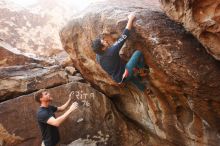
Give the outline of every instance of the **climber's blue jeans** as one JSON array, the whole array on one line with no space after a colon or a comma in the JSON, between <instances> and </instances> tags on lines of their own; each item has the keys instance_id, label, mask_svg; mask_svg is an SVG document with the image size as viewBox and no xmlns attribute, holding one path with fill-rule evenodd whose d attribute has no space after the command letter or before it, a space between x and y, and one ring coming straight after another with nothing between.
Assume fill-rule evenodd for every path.
<instances>
[{"instance_id":1,"label":"climber's blue jeans","mask_svg":"<svg viewBox=\"0 0 220 146\"><path fill-rule=\"evenodd\" d=\"M129 77L128 75L127 80L130 80L133 76L134 74L134 70L132 69L137 68L143 68L144 66L144 57L141 51L137 50L138 51L135 51L127 63L125 68L128 70L129 74Z\"/></svg>"},{"instance_id":2,"label":"climber's blue jeans","mask_svg":"<svg viewBox=\"0 0 220 146\"><path fill-rule=\"evenodd\" d=\"M140 81L140 79L138 77L134 76L134 68L143 68L144 66L144 57L141 51L137 50L138 51L135 51L127 63L125 68L127 69L129 74L128 77L126 77L125 81L130 81L134 83L139 89L143 91L145 87Z\"/></svg>"}]
</instances>

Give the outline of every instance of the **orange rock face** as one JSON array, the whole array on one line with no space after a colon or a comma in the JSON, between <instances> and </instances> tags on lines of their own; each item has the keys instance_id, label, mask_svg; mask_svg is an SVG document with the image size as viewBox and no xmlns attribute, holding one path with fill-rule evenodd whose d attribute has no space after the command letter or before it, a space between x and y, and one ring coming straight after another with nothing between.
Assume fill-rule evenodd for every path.
<instances>
[{"instance_id":1,"label":"orange rock face","mask_svg":"<svg viewBox=\"0 0 220 146\"><path fill-rule=\"evenodd\" d=\"M0 89L0 101L8 100L23 94L31 93L32 92L41 89L48 88L56 86L67 83L68 81L67 75L65 71L63 70L58 66L43 67L42 65L37 65L36 64L32 65L16 66L10 67L0 68L0 84L1 82Z\"/></svg>"},{"instance_id":2,"label":"orange rock face","mask_svg":"<svg viewBox=\"0 0 220 146\"><path fill-rule=\"evenodd\" d=\"M25 54L25 53L18 50L19 49L14 48L5 42L4 41L0 41L0 52L1 56L0 61L0 67L7 67L12 66L25 65L33 63L48 65L50 63L46 61L36 57L36 55L32 54Z\"/></svg>"},{"instance_id":3,"label":"orange rock face","mask_svg":"<svg viewBox=\"0 0 220 146\"><path fill-rule=\"evenodd\" d=\"M219 133L219 127L220 109L219 104L220 98L220 67L218 62L216 61L206 52L204 47L188 32L180 25L168 18L157 5L151 4L150 0L144 1L140 0L136 1L117 1L112 0L102 2L92 5L79 16L74 18L64 27L60 33L62 43L64 48L70 55L76 68L81 72L85 79L91 82L96 88L112 98L117 107L122 113L136 124L141 126L144 130L160 139L160 144L156 140L152 145L156 146L168 143L168 145L189 146L193 145L206 146L216 146L220 142ZM149 77L145 79L147 89L143 92L139 91L134 85L130 84L123 88L118 86L101 68L95 60L95 55L91 48L91 40L101 33L106 32L112 35L112 40L119 36L126 24L126 18L129 13L134 11L138 15L130 38L127 42L127 46L123 53L128 56L135 50L133 48L141 50L144 54L145 58L145 63L149 65L150 69Z\"/></svg>"},{"instance_id":4,"label":"orange rock face","mask_svg":"<svg viewBox=\"0 0 220 146\"><path fill-rule=\"evenodd\" d=\"M220 1L218 0L173 0L175 1L167 0L160 0L162 5L162 7L168 16L176 21L180 22L184 25L186 29L193 33L193 34L206 48L206 49L215 59L220 60L220 28Z\"/></svg>"},{"instance_id":5,"label":"orange rock face","mask_svg":"<svg viewBox=\"0 0 220 146\"><path fill-rule=\"evenodd\" d=\"M77 139L87 139L87 141L92 141L98 145L103 145L132 146L138 143L144 146L148 143L152 141L156 141L157 139L149 135L145 132L127 120L117 111L115 107L109 99L104 95L86 84L80 83L75 82L49 89L48 90L54 99L52 104L58 106L64 104L68 99L68 95L72 92L72 97L73 101L81 101L82 104L80 104L78 109L72 113L66 121L59 127L61 138L61 143L66 144ZM34 100L34 92L33 94L25 95L15 99L0 103L0 137L4 144L4 145L9 146L15 145L20 146L39 146L41 143L40 129L38 127L36 119L36 113L39 106ZM62 113L57 113L57 117Z\"/></svg>"}]
</instances>

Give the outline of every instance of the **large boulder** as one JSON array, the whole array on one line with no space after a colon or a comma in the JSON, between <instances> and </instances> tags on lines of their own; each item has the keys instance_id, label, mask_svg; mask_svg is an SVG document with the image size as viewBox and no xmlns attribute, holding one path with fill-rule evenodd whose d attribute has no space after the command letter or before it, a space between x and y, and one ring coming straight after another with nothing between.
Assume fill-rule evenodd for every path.
<instances>
[{"instance_id":1,"label":"large boulder","mask_svg":"<svg viewBox=\"0 0 220 146\"><path fill-rule=\"evenodd\" d=\"M53 104L58 106L63 104L68 99L68 95L72 92L73 101L77 101L81 103L78 109L72 113L68 119L61 125L60 129L61 139L61 143L66 144L76 140L83 139L86 141L92 141L94 145L130 146L137 145L139 146L154 145L155 142L159 144L168 145L166 142L163 142L155 136L153 137L139 128L135 126L128 120L118 112L112 102L103 94L97 91L87 84L75 82L55 87L55 88L48 89L54 99L54 103ZM36 119L36 112L39 105L35 102L33 97L35 93L26 95L4 102L0 103L0 140L2 140L4 146L10 146L14 145L21 146L39 146L41 142L40 134L40 130L38 127ZM58 116L63 113L58 113L57 117Z\"/></svg>"},{"instance_id":2,"label":"large boulder","mask_svg":"<svg viewBox=\"0 0 220 146\"><path fill-rule=\"evenodd\" d=\"M76 71L72 66L71 60L68 58L68 54L64 51L58 54L54 58L48 59L43 58L30 53L25 53L14 48L5 42L0 40L0 53L2 56L0 59L0 101L8 100L9 99L20 96L20 95L30 93L43 88L48 88L64 84L70 81L79 80L83 79L78 78L69 72L64 68L69 66L69 68Z\"/></svg>"},{"instance_id":3,"label":"large boulder","mask_svg":"<svg viewBox=\"0 0 220 146\"><path fill-rule=\"evenodd\" d=\"M174 20L179 22L183 24L186 28L188 31L192 32L195 37L206 47L206 49L215 59L220 60L220 48L219 50L220 44L220 0L160 0L161 3L164 10L168 16Z\"/></svg>"},{"instance_id":4,"label":"large boulder","mask_svg":"<svg viewBox=\"0 0 220 146\"><path fill-rule=\"evenodd\" d=\"M40 89L48 88L57 86L68 82L68 77L66 72L59 66L53 66L43 67L42 65L36 64L31 64L27 65L19 66L4 67L0 68L0 101L2 101L17 97L20 95L30 93Z\"/></svg>"},{"instance_id":5,"label":"large boulder","mask_svg":"<svg viewBox=\"0 0 220 146\"><path fill-rule=\"evenodd\" d=\"M48 65L50 64L48 60L46 61L42 59L38 58L37 57L36 55L32 54L25 53L17 49L12 47L12 46L5 42L0 40L0 53L2 57L0 59L0 67L5 67L21 65L25 65L33 63L37 63L43 65ZM51 60L50 62L52 62Z\"/></svg>"},{"instance_id":6,"label":"large boulder","mask_svg":"<svg viewBox=\"0 0 220 146\"><path fill-rule=\"evenodd\" d=\"M158 135L161 139L169 141L174 145L189 146L187 145L215 146L219 144L220 140L219 136L220 126L220 108L219 104L220 98L220 67L219 63L206 53L205 48L190 34L180 25L169 19L160 9L157 2L152 3L148 0L142 0L132 1L133 0L122 1L110 0L97 3L92 5L83 12L80 17L76 16L60 31L61 40L64 48L72 58L74 66L81 72L84 78L91 82L94 87L111 97L121 112L135 123L150 133ZM131 54L134 50L133 48L141 50L144 54L145 58L145 62L150 68L149 76L147 79L146 89L143 93L130 83L124 88L118 86L102 69L95 60L95 55L91 48L91 41L98 35L103 33L108 35L110 42L115 40L116 37L120 35L126 24L126 18L129 13L134 11L137 13L137 19L134 25L134 29L127 44L128 50L124 49L122 54Z\"/></svg>"}]
</instances>

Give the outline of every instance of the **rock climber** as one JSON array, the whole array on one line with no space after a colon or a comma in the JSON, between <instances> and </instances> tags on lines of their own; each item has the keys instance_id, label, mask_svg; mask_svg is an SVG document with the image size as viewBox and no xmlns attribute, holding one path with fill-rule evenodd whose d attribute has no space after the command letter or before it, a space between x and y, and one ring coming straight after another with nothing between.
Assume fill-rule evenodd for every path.
<instances>
[{"instance_id":1,"label":"rock climber","mask_svg":"<svg viewBox=\"0 0 220 146\"><path fill-rule=\"evenodd\" d=\"M99 37L92 41L92 48L93 50L96 54L96 59L97 61L106 72L111 76L113 80L120 84L121 84L128 81L132 81L137 87L143 91L145 88L144 84L140 82L140 77L141 75L142 77L147 74L146 73L144 67L144 57L141 51L137 50L135 51L127 63L120 57L119 52L129 35L130 29L131 31L133 24L134 19L135 21L135 15L136 14L132 13L128 16L128 21L126 27L121 35L117 41L111 46L110 45L107 40L104 39ZM138 74L140 75L140 76L136 76L137 72L142 72Z\"/></svg>"},{"instance_id":2,"label":"rock climber","mask_svg":"<svg viewBox=\"0 0 220 146\"><path fill-rule=\"evenodd\" d=\"M37 119L39 127L41 131L42 137L42 142L41 146L58 146L58 145L60 138L58 127L65 121L70 114L72 112L78 108L78 103L76 102L72 103L72 104L68 110L62 115L56 118L54 113L59 111L63 111L67 108L71 101L71 96L69 96L69 98L66 103L61 106L58 107L51 105L50 104L53 99L50 94L46 89L41 89L36 93L34 97L36 102L37 101L40 105L40 106L37 112Z\"/></svg>"}]
</instances>

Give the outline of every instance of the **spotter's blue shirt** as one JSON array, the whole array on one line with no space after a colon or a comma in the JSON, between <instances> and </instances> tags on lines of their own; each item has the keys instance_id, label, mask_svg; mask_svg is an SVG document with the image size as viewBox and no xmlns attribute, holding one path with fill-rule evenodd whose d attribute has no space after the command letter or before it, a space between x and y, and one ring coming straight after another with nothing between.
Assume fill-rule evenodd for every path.
<instances>
[{"instance_id":1,"label":"spotter's blue shirt","mask_svg":"<svg viewBox=\"0 0 220 146\"><path fill-rule=\"evenodd\" d=\"M117 41L110 47L106 50L104 54L101 55L97 54L96 55L96 59L97 61L101 66L112 78L112 79L118 83L121 82L122 78L122 76L125 70L126 62L120 58L119 52L127 38L128 38L129 34L129 30L127 29L125 29Z\"/></svg>"}]
</instances>

